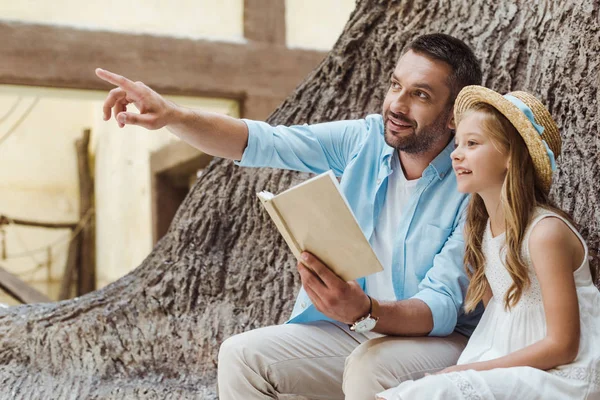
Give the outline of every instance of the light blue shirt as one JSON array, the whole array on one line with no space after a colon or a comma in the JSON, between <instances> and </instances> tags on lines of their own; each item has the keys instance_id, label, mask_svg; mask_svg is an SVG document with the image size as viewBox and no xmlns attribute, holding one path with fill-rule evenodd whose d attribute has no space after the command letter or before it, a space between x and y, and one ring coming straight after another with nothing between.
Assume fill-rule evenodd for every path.
<instances>
[{"instance_id":1,"label":"light blue shirt","mask_svg":"<svg viewBox=\"0 0 600 400\"><path fill-rule=\"evenodd\" d=\"M428 305L433 315L433 329L429 336L444 336L456 331L470 336L479 319L480 311L466 315L462 308L468 282L463 266L464 247L463 232L467 196L458 192L456 179L451 167L450 154L454 147L452 140L425 170L402 213L403 217L397 232L392 260L392 280L397 299L420 299ZM385 143L383 119L381 115L369 115L365 119L286 127L282 126L273 127L263 122L245 120L249 130L248 144L238 166L283 168L318 174L331 169L341 179L340 186L366 237L370 240L386 197L388 177L392 172L391 159L396 150ZM297 323L329 319L313 306L306 292L301 288L289 322ZM364 277L358 281L364 287Z\"/></svg>"}]
</instances>

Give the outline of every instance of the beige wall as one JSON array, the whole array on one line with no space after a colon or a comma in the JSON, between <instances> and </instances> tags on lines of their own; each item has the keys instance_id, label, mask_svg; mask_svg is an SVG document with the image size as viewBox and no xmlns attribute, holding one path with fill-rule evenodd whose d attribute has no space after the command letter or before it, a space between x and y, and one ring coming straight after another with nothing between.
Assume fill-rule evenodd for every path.
<instances>
[{"instance_id":1,"label":"beige wall","mask_svg":"<svg viewBox=\"0 0 600 400\"><path fill-rule=\"evenodd\" d=\"M33 105L30 113L8 138L0 146L0 213L15 218L55 222L76 222L79 211L76 159L73 143L81 134L81 128L87 126L91 114L90 110L77 101L65 99L61 104L46 98L39 98L30 92L15 92L5 87L0 87L0 116L6 116L0 123L0 137L6 135ZM24 227L4 226L4 243L9 259L0 259L0 264L30 282L40 282L38 288L45 292L52 292L52 288L43 282L55 280L62 270L66 255L68 230L54 230ZM48 244L53 244L48 256ZM16 104L14 111L7 115Z\"/></svg>"},{"instance_id":2,"label":"beige wall","mask_svg":"<svg viewBox=\"0 0 600 400\"><path fill-rule=\"evenodd\" d=\"M31 111L10 137L0 145L0 213L12 218L52 222L77 222L79 218L79 196L77 162L74 144L85 128L91 128L93 133L90 149L95 163L96 206L97 276L99 287L111 282L138 266L152 248L149 154L166 144L178 139L165 130L151 132L135 127L118 128L114 121L104 122L101 116L101 107L105 92L66 90L0 86L0 137L7 133L33 104ZM56 298L64 269L70 234L70 230L56 230L9 225L4 227L7 259L0 258L0 264L52 298ZM238 103L230 100L168 97L180 104L239 117ZM0 303L17 304L14 300L0 295ZM13 112L3 118L13 108Z\"/></svg>"},{"instance_id":3,"label":"beige wall","mask_svg":"<svg viewBox=\"0 0 600 400\"><path fill-rule=\"evenodd\" d=\"M98 285L102 286L115 280L139 265L152 249L151 191L149 154L178 139L166 130L150 131L141 128L130 126L120 129L113 120L105 122L101 119L101 102L95 102L92 106L95 112L94 123L96 134L95 160L96 170L97 245ZM239 118L239 108L236 102L230 100L169 97L173 101L186 106L230 115Z\"/></svg>"},{"instance_id":4,"label":"beige wall","mask_svg":"<svg viewBox=\"0 0 600 400\"><path fill-rule=\"evenodd\" d=\"M14 20L37 23L68 26L86 29L103 30L193 38L201 38L208 37L221 40L239 41L243 40L243 0L90 0L86 1L76 0L55 0L51 1L37 0L1 0L0 5L0 18L4 20Z\"/></svg>"},{"instance_id":5,"label":"beige wall","mask_svg":"<svg viewBox=\"0 0 600 400\"><path fill-rule=\"evenodd\" d=\"M4 86L0 86L0 139L23 116L30 105L37 101L30 113L6 142L0 145L0 213L15 218L62 222L77 222L79 215L79 199L77 169L74 141L82 135L83 128L91 128L93 136L91 151L95 159L97 266L98 285L102 286L122 276L137 266L151 250L152 242L149 153L177 139L167 132L150 132L134 127L119 129L113 121L108 123L101 120L101 103L106 93L98 92ZM78 27L82 28L234 41L243 41L243 0L201 0L101 1L57 0L50 2L35 0L8 1L0 0L0 19ZM4 237L9 258L0 263L42 291L55 298L65 265L69 231L6 226ZM354 0L286 0L287 46L328 50L334 44L354 6ZM239 116L238 106L233 100L174 98L184 105ZM0 293L0 303L17 303ZM17 102L15 110L4 118ZM0 231L0 247L3 236ZM50 257L47 248L50 243Z\"/></svg>"},{"instance_id":6,"label":"beige wall","mask_svg":"<svg viewBox=\"0 0 600 400\"><path fill-rule=\"evenodd\" d=\"M0 4L0 20L12 20L25 22L68 26L86 29L92 29L193 38L208 38L216 40L243 41L243 0L103 0L92 0L83 2L79 0L57 0L53 1L25 0L14 1L2 0ZM291 47L329 50L337 39L355 5L355 0L281 0L286 2L286 31L287 45Z\"/></svg>"},{"instance_id":7,"label":"beige wall","mask_svg":"<svg viewBox=\"0 0 600 400\"><path fill-rule=\"evenodd\" d=\"M288 47L303 48L310 48L328 51L332 48L343 29L349 17L355 6L355 0L286 0L286 39Z\"/></svg>"}]
</instances>

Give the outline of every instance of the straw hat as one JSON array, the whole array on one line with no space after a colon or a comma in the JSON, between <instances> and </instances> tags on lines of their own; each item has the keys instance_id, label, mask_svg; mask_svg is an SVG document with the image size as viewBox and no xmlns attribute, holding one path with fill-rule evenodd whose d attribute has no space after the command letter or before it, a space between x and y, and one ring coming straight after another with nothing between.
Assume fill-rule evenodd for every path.
<instances>
[{"instance_id":1,"label":"straw hat","mask_svg":"<svg viewBox=\"0 0 600 400\"><path fill-rule=\"evenodd\" d=\"M530 94L522 91L515 91L503 96L496 92L485 87L473 85L464 87L458 95L455 104L454 110L455 120L459 121L463 113L479 103L485 103L494 107L508 119L522 136L527 146L534 165L536 176L544 190L548 192L552 182L552 173L555 168L555 159L559 156L561 149L561 140L558 128L545 106L536 98Z\"/></svg>"}]
</instances>

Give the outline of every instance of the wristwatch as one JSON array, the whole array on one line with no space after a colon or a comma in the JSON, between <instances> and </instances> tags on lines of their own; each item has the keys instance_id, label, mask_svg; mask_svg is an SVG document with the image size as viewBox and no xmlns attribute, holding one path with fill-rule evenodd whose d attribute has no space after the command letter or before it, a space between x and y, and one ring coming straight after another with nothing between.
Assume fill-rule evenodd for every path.
<instances>
[{"instance_id":1,"label":"wristwatch","mask_svg":"<svg viewBox=\"0 0 600 400\"><path fill-rule=\"evenodd\" d=\"M363 333L371 331L375 326L379 319L379 303L374 299L367 295L369 299L370 303L370 307L369 311L367 315L360 318L351 325L349 329L358 333Z\"/></svg>"}]
</instances>

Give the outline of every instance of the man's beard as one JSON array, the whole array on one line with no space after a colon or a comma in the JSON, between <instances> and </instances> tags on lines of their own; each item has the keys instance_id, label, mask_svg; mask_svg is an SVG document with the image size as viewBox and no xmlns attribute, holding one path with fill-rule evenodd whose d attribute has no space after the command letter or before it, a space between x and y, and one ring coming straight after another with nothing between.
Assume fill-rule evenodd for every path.
<instances>
[{"instance_id":1,"label":"man's beard","mask_svg":"<svg viewBox=\"0 0 600 400\"><path fill-rule=\"evenodd\" d=\"M387 145L405 153L412 154L422 154L428 152L437 142L442 135L448 132L447 122L452 109L445 111L432 123L426 126L418 127L415 121L410 120L404 116L400 114L393 113L395 118L413 124L412 133L406 136L398 136L388 130L387 126L388 116L391 112L387 111L384 117L384 126L385 132L384 137Z\"/></svg>"}]
</instances>

